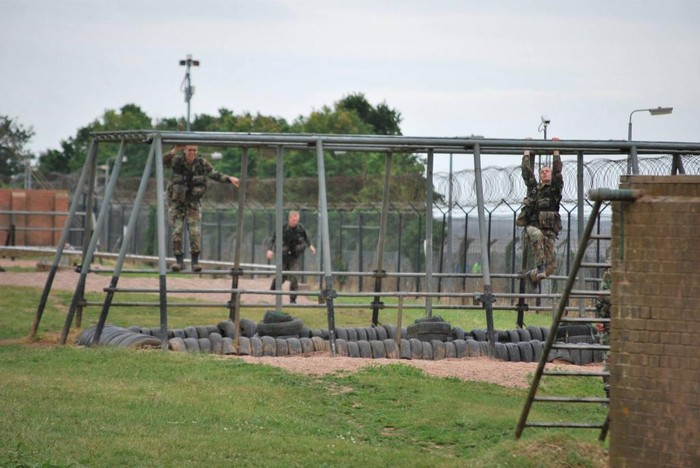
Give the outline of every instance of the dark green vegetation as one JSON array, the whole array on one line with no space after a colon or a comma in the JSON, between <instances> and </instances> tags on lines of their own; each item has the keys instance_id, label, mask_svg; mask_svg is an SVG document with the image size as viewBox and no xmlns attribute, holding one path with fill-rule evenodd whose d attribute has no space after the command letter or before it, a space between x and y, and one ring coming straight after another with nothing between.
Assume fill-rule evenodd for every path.
<instances>
[{"instance_id":1,"label":"dark green vegetation","mask_svg":"<svg viewBox=\"0 0 700 468\"><path fill-rule=\"evenodd\" d=\"M82 348L52 345L63 323L71 294L55 293L50 298L37 342L23 340L32 321L40 293L38 289L2 287L0 291L0 365L3 377L0 381L0 466L129 466L236 465L373 466L390 463L413 466L606 466L605 448L596 442L596 432L528 429L519 443L512 438L527 391L449 378L426 377L421 371L402 364L368 368L356 373L340 373L319 377L287 373L277 368L244 363L233 357L111 348ZM589 421L604 418L603 407L560 405L538 412L535 419ZM195 308L170 312L171 326L214 323L222 318L219 310ZM599 380L580 383L559 379L544 382L545 393L592 394L603 393ZM158 323L156 311L132 308L112 312L109 320L122 325ZM343 324L367 324L366 313L341 313ZM322 312L310 312L310 326L323 326ZM94 323L96 311L86 310L83 326ZM513 316L498 313L497 326L506 326Z\"/></svg>"}]
</instances>

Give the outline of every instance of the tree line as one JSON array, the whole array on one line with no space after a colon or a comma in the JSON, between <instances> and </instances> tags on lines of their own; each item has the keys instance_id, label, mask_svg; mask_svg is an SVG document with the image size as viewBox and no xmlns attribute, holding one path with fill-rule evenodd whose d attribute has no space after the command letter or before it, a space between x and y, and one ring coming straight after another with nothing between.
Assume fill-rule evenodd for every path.
<instances>
[{"instance_id":1,"label":"tree line","mask_svg":"<svg viewBox=\"0 0 700 468\"><path fill-rule=\"evenodd\" d=\"M221 107L216 115L203 114L195 115L191 124L192 131L228 132L351 134L401 135L401 113L383 102L373 106L362 93L353 93L343 97L331 106L325 105L306 116L301 115L291 122L279 117L247 112L236 114L233 110ZM149 129L169 131L181 131L187 126L183 117L152 118L137 105L130 102L117 110L106 110L101 117L78 129L75 135L60 142L60 148L47 150L39 155L31 155L26 148L34 134L32 127L26 127L7 116L0 115L0 176L11 177L24 172L27 158L35 159L35 169L45 173L71 173L80 169L85 160L93 132ZM384 169L384 153L348 153L340 155L328 151L325 161L326 177L371 177L380 175ZM285 154L285 177L300 178L317 177L316 160L306 152L289 150ZM249 176L263 179L276 177L276 157L272 151L252 151L249 160ZM229 174L240 174L240 148L203 148L199 151L205 155L216 150L224 155L220 160L212 161L216 169ZM122 174L126 176L141 176L149 149L146 145L130 145L127 150L129 162L122 167ZM392 161L393 174L422 177L425 163L416 155L405 155ZM99 144L98 164L105 164L117 154L118 144Z\"/></svg>"}]
</instances>

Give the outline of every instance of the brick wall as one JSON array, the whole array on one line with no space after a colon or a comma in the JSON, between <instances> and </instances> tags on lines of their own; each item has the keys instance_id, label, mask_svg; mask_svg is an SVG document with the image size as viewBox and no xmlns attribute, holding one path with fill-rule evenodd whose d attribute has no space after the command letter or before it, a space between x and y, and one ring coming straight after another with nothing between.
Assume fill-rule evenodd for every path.
<instances>
[{"instance_id":1,"label":"brick wall","mask_svg":"<svg viewBox=\"0 0 700 468\"><path fill-rule=\"evenodd\" d=\"M641 189L644 195L634 203L616 203L613 212L613 268L611 342L611 397L610 458L611 466L651 466L700 467L700 176L630 176L622 178L621 188Z\"/></svg>"},{"instance_id":2,"label":"brick wall","mask_svg":"<svg viewBox=\"0 0 700 468\"><path fill-rule=\"evenodd\" d=\"M14 245L23 246L56 246L60 239L67 216L59 216L47 214L10 214L0 213L0 245L7 245L11 227L14 226L15 232L15 238ZM67 191L40 190L0 189L0 211L68 212L69 198Z\"/></svg>"}]
</instances>

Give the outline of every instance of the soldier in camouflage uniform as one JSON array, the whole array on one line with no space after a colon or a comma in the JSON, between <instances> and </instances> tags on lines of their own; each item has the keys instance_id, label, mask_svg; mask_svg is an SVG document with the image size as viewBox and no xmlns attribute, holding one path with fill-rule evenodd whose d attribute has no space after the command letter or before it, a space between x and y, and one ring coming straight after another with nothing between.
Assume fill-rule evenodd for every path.
<instances>
[{"instance_id":1,"label":"soldier in camouflage uniform","mask_svg":"<svg viewBox=\"0 0 700 468\"><path fill-rule=\"evenodd\" d=\"M597 317L610 319L611 306L610 297L606 295L596 299L596 303ZM610 345L610 339L609 335L610 323L598 323L596 328L597 328L599 343L603 345ZM610 268L606 268L602 278L602 289L609 292L611 285L611 275ZM603 377L605 395L609 398L610 396L610 389L609 376ZM603 351L603 359L604 371L609 372L608 359L609 351Z\"/></svg>"},{"instance_id":2,"label":"soldier in camouflage uniform","mask_svg":"<svg viewBox=\"0 0 700 468\"><path fill-rule=\"evenodd\" d=\"M517 223L525 228L525 237L532 248L537 268L523 273L529 280L532 287L536 287L539 281L551 275L556 270L557 264L555 246L555 241L562 227L559 211L563 188L562 165L561 159L558 151L554 150L552 167L544 166L539 171L540 179L538 184L534 172L534 157L529 150L524 153L521 166L522 176L527 188L527 195L524 201L524 206Z\"/></svg>"},{"instance_id":3,"label":"soldier in camouflage uniform","mask_svg":"<svg viewBox=\"0 0 700 468\"><path fill-rule=\"evenodd\" d=\"M201 249L201 237L200 228L201 222L200 201L207 188L207 177L222 183L230 183L238 187L239 183L238 178L226 175L215 170L207 160L198 155L198 147L194 145L184 146L184 150L184 154L180 152L183 146L177 145L169 152L164 154L163 159L164 166L172 168L172 175L166 189L169 203L168 214L168 220L172 230L172 237L173 249L176 261L171 267L172 271L177 272L185 269L183 246L183 237L184 225L187 225L190 237L190 249L192 270L198 273L202 269L198 262Z\"/></svg>"},{"instance_id":4,"label":"soldier in camouflage uniform","mask_svg":"<svg viewBox=\"0 0 700 468\"><path fill-rule=\"evenodd\" d=\"M312 253L316 254L316 249L310 242L304 227L299 223L300 213L294 210L289 212L288 221L283 228L283 243L282 247L283 255L282 269L288 271L298 271L300 266L299 260L307 245ZM298 280L297 275L292 274L282 276L282 283L288 279L290 282L290 291L298 291ZM275 235L274 233L268 245L266 256L269 261L274 257ZM297 295L290 294L290 303L295 304ZM276 285L274 277L270 289L275 291Z\"/></svg>"}]
</instances>

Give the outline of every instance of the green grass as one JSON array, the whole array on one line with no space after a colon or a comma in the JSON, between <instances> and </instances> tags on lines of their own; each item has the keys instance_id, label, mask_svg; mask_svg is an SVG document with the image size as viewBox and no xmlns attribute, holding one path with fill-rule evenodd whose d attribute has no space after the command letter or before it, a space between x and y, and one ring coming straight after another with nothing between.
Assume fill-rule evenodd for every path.
<instances>
[{"instance_id":1,"label":"green grass","mask_svg":"<svg viewBox=\"0 0 700 468\"><path fill-rule=\"evenodd\" d=\"M389 463L413 466L606 466L606 448L596 441L597 431L526 430L521 441L514 441L514 430L528 390L448 378L428 377L417 369L401 364L368 368L356 373L343 372L321 377L293 374L268 366L247 364L233 357L110 348L79 348L72 346L51 346L63 326L72 293L51 293L36 342L23 341L32 322L41 290L30 288L0 287L0 369L0 420L0 466L196 466L213 465L372 466ZM534 408L531 420L603 421L605 408L590 405L550 405ZM600 379L551 379L543 381L543 394L602 395ZM169 310L169 321L172 327L216 323L225 317L226 311L196 307ZM119 308L110 313L109 322L121 325L158 325L158 312L145 308ZM315 327L325 326L325 311L293 312ZM342 309L342 325L367 325L368 310L347 315ZM496 327L512 329L513 312L496 312ZM463 312L440 313L447 319L471 328ZM87 308L83 320L83 326L96 322L98 308ZM253 312L258 320L265 311L259 308ZM549 317L532 315L530 321ZM142 294L131 299L143 300Z\"/></svg>"}]
</instances>

